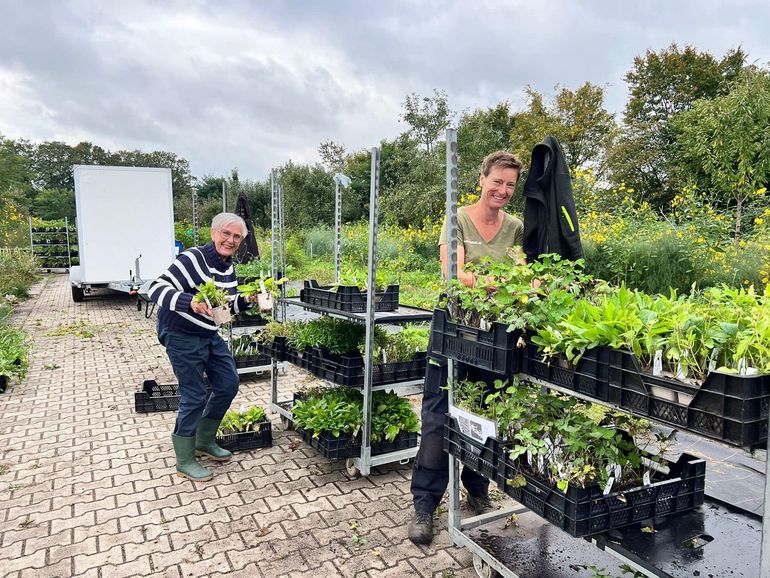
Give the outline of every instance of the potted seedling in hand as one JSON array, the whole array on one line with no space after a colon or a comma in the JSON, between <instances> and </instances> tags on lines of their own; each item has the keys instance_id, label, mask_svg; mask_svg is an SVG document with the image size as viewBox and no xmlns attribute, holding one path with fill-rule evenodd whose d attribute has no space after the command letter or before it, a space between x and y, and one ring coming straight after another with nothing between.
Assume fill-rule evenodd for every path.
<instances>
[{"instance_id":1,"label":"potted seedling in hand","mask_svg":"<svg viewBox=\"0 0 770 578\"><path fill-rule=\"evenodd\" d=\"M260 272L260 278L249 283L238 286L238 292L250 302L254 301L253 295L256 295L256 300L261 311L271 311L273 303L273 294L277 291L279 286L285 282L286 278L275 280L273 277Z\"/></svg>"},{"instance_id":2,"label":"potted seedling in hand","mask_svg":"<svg viewBox=\"0 0 770 578\"><path fill-rule=\"evenodd\" d=\"M217 326L230 322L231 318L228 293L224 290L217 287L213 278L212 279L198 286L198 293L193 297L193 301L199 303L204 302L212 309L212 316Z\"/></svg>"}]
</instances>

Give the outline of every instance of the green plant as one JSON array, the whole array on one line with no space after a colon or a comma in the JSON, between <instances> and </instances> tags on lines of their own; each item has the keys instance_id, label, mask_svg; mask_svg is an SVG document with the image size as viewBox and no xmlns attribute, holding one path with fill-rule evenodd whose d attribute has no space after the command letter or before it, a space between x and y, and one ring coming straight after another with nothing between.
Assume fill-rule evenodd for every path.
<instances>
[{"instance_id":1,"label":"green plant","mask_svg":"<svg viewBox=\"0 0 770 578\"><path fill-rule=\"evenodd\" d=\"M258 406L254 406L244 411L228 411L223 418L218 430L218 435L224 435L257 430L256 426L267 421L266 415L264 409Z\"/></svg>"},{"instance_id":2,"label":"green plant","mask_svg":"<svg viewBox=\"0 0 770 578\"><path fill-rule=\"evenodd\" d=\"M360 391L348 388L312 389L305 398L296 402L292 410L295 426L313 432L314 437L318 437L322 432L330 432L335 438L342 435L357 436L363 422L363 398ZM408 400L401 398L393 392L375 391L372 396L371 438L373 443L384 440L393 441L400 432L419 432L419 421Z\"/></svg>"},{"instance_id":3,"label":"green plant","mask_svg":"<svg viewBox=\"0 0 770 578\"><path fill-rule=\"evenodd\" d=\"M267 275L260 271L260 274L258 278L250 282L240 285L238 285L237 290L243 297L247 298L256 293L273 295L283 283L287 281L286 277L277 280L272 277Z\"/></svg>"},{"instance_id":4,"label":"green plant","mask_svg":"<svg viewBox=\"0 0 770 578\"><path fill-rule=\"evenodd\" d=\"M264 326L261 331L257 332L253 338L259 343L271 343L278 337L292 338L300 327L304 325L302 322L296 321L291 321L283 323L273 320L272 320Z\"/></svg>"},{"instance_id":5,"label":"green plant","mask_svg":"<svg viewBox=\"0 0 770 578\"><path fill-rule=\"evenodd\" d=\"M197 303L206 302L211 307L221 307L227 304L229 299L228 292L216 286L215 279L213 278L201 284L197 288L198 292L193 296L193 301Z\"/></svg>"},{"instance_id":6,"label":"green plant","mask_svg":"<svg viewBox=\"0 0 770 578\"><path fill-rule=\"evenodd\" d=\"M526 385L516 380L510 383L498 380L494 384L494 389L481 399L487 387L485 383L463 381L456 385L456 395L466 409L496 421L502 438L513 442L511 458L565 492L569 485L583 486L593 481L605 487L613 476L613 489L621 489L639 484L651 461L658 459L644 450L655 445L654 455L660 455L664 438L650 434L648 423L623 413L610 411L595 405L581 403L574 398L540 391L538 387ZM634 438L646 441L645 449L636 448Z\"/></svg>"},{"instance_id":7,"label":"green plant","mask_svg":"<svg viewBox=\"0 0 770 578\"><path fill-rule=\"evenodd\" d=\"M10 295L17 297L27 297L30 286L40 277L37 270L40 265L39 261L29 250L20 249L1 248L0 253L0 297Z\"/></svg>"},{"instance_id":8,"label":"green plant","mask_svg":"<svg viewBox=\"0 0 770 578\"><path fill-rule=\"evenodd\" d=\"M17 378L18 380L24 379L28 366L29 341L25 333L16 327L4 324L0 324L0 375Z\"/></svg>"},{"instance_id":9,"label":"green plant","mask_svg":"<svg viewBox=\"0 0 770 578\"><path fill-rule=\"evenodd\" d=\"M234 358L244 357L254 355L257 353L256 346L256 341L253 340L251 335L241 335L232 339L230 345L231 353Z\"/></svg>"}]
</instances>

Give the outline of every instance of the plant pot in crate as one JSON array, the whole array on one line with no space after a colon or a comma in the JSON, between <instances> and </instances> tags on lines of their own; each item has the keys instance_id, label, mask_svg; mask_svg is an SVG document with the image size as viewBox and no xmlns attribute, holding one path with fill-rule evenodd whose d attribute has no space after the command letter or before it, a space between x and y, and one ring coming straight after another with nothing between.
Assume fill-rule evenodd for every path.
<instances>
[{"instance_id":1,"label":"plant pot in crate","mask_svg":"<svg viewBox=\"0 0 770 578\"><path fill-rule=\"evenodd\" d=\"M522 348L519 347L520 330L508 332L506 324L494 323L489 331L467 326L451 321L446 309L434 309L430 343L431 352L477 367L505 375L521 372Z\"/></svg>"},{"instance_id":2,"label":"plant pot in crate","mask_svg":"<svg viewBox=\"0 0 770 578\"><path fill-rule=\"evenodd\" d=\"M244 327L257 327L267 325L267 320L260 315L254 315L242 312L234 316L231 322L233 328Z\"/></svg>"},{"instance_id":3,"label":"plant pot in crate","mask_svg":"<svg viewBox=\"0 0 770 578\"><path fill-rule=\"evenodd\" d=\"M269 342L257 342L257 348L259 352L267 355L279 361L287 361L287 342L286 337L279 336L274 338L274 340Z\"/></svg>"},{"instance_id":4,"label":"plant pot in crate","mask_svg":"<svg viewBox=\"0 0 770 578\"><path fill-rule=\"evenodd\" d=\"M221 434L217 435L216 439L217 445L234 453L236 452L268 447L272 447L272 426L270 421L265 421L254 425L254 429L250 431Z\"/></svg>"},{"instance_id":5,"label":"plant pot in crate","mask_svg":"<svg viewBox=\"0 0 770 578\"><path fill-rule=\"evenodd\" d=\"M657 517L664 517L691 510L702 504L704 500L705 476L705 461L683 453L676 463L669 463L669 470L667 474L656 472L651 484L605 494L598 483L590 483L581 488L570 485L565 493L546 480L532 473L523 457L512 460L505 451L500 460L498 484L503 491L520 503L558 527L575 537L587 536L626 526ZM518 484L509 484L515 478Z\"/></svg>"}]
</instances>

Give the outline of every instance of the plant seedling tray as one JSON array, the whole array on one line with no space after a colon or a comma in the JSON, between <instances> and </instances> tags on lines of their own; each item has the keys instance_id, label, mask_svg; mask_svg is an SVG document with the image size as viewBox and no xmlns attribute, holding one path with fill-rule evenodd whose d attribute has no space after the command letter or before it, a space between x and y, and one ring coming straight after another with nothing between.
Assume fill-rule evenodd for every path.
<instances>
[{"instance_id":1,"label":"plant seedling tray","mask_svg":"<svg viewBox=\"0 0 770 578\"><path fill-rule=\"evenodd\" d=\"M237 452L268 447L272 447L272 426L270 421L265 421L255 425L256 429L252 431L241 432L219 435L216 437L216 441L219 446L232 452Z\"/></svg>"},{"instance_id":2,"label":"plant seedling tray","mask_svg":"<svg viewBox=\"0 0 770 578\"><path fill-rule=\"evenodd\" d=\"M521 369L522 349L516 346L522 332L517 330L508 333L506 325L494 322L490 330L484 330L467 326L451 321L446 309L434 309L430 343L431 352L469 365L505 375L519 373Z\"/></svg>"},{"instance_id":3,"label":"plant seedling tray","mask_svg":"<svg viewBox=\"0 0 770 578\"><path fill-rule=\"evenodd\" d=\"M313 348L313 359L310 371L315 375L339 385L350 387L362 387L364 382L364 361L362 355L347 356L330 353L326 348ZM426 366L426 352L417 352L412 360L390 363L374 364L372 370L372 383L376 386L420 379L424 378Z\"/></svg>"},{"instance_id":4,"label":"plant seedling tray","mask_svg":"<svg viewBox=\"0 0 770 578\"><path fill-rule=\"evenodd\" d=\"M700 388L668 377L655 376L643 370L635 355L628 351L599 347L587 351L574 368L568 367L558 358L547 362L532 343L525 350L522 372L536 378L580 393L599 401L612 404L637 415L647 417L736 446L749 447L766 445L768 437L768 418L770 414L770 375L740 375L710 371Z\"/></svg>"},{"instance_id":5,"label":"plant seedling tray","mask_svg":"<svg viewBox=\"0 0 770 578\"><path fill-rule=\"evenodd\" d=\"M257 342L257 348L259 352L274 358L279 361L288 361L286 349L287 347L286 338L278 336L272 342Z\"/></svg>"},{"instance_id":6,"label":"plant seedling tray","mask_svg":"<svg viewBox=\"0 0 770 578\"><path fill-rule=\"evenodd\" d=\"M483 443L460 432L457 420L449 414L445 414L443 450L456 458L465 466L491 481L496 482L499 476L499 464L502 453L510 448L510 444L504 443L493 437L488 437Z\"/></svg>"},{"instance_id":7,"label":"plant seedling tray","mask_svg":"<svg viewBox=\"0 0 770 578\"><path fill-rule=\"evenodd\" d=\"M300 294L300 301L309 304L343 312L359 313L366 312L367 298L367 293L362 291L356 286L337 286L336 290L329 286L319 286L316 280L306 280ZM389 285L384 292L375 292L375 311L381 312L388 311L395 311L399 305L399 285Z\"/></svg>"},{"instance_id":8,"label":"plant seedling tray","mask_svg":"<svg viewBox=\"0 0 770 578\"><path fill-rule=\"evenodd\" d=\"M179 407L179 389L178 384L159 384L154 380L144 380L141 391L135 392L135 411L138 413L150 413L168 411L177 411Z\"/></svg>"},{"instance_id":9,"label":"plant seedling tray","mask_svg":"<svg viewBox=\"0 0 770 578\"><path fill-rule=\"evenodd\" d=\"M669 461L669 474L655 474L650 485L604 494L601 487L595 483L587 484L584 488L569 486L565 494L548 482L532 474L521 457L512 461L505 452L501 455L498 482L502 491L537 514L574 537L586 536L624 527L656 517L665 517L694 509L704 503L706 461L683 453L675 463ZM522 475L526 481L525 485L517 487L507 484L518 475Z\"/></svg>"},{"instance_id":10,"label":"plant seedling tray","mask_svg":"<svg viewBox=\"0 0 770 578\"><path fill-rule=\"evenodd\" d=\"M337 438L327 431L321 432L318 437L313 437L313 432L302 428L299 432L303 440L325 458L330 459L345 459L359 456L361 452L361 439L360 435L355 438L342 436ZM417 432L399 432L392 442L385 440L371 444L371 455L379 455L393 451L417 447L418 437Z\"/></svg>"},{"instance_id":11,"label":"plant seedling tray","mask_svg":"<svg viewBox=\"0 0 770 578\"><path fill-rule=\"evenodd\" d=\"M237 370L238 369L254 367L259 367L272 364L272 357L261 353L253 355L235 357L234 359Z\"/></svg>"},{"instance_id":12,"label":"plant seedling tray","mask_svg":"<svg viewBox=\"0 0 770 578\"><path fill-rule=\"evenodd\" d=\"M257 327L267 325L267 320L260 315L250 315L246 313L239 313L234 316L231 323L231 327L235 328L252 327Z\"/></svg>"}]
</instances>

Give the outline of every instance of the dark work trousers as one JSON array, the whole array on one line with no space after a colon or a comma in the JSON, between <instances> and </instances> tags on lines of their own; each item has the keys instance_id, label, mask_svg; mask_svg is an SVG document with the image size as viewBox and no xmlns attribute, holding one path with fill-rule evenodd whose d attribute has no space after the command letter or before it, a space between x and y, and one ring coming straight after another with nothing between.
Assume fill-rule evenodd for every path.
<instances>
[{"instance_id":1,"label":"dark work trousers","mask_svg":"<svg viewBox=\"0 0 770 578\"><path fill-rule=\"evenodd\" d=\"M429 353L427 365L421 415L421 437L419 450L413 467L411 489L415 512L432 514L439 504L448 486L449 472L449 457L443 448L445 414L448 412L448 391L444 388L447 384L447 360L442 356ZM462 467L461 481L471 496L484 496L488 494L489 480L469 468ZM484 380L499 379L502 377L461 363L456 363L458 379Z\"/></svg>"},{"instance_id":2,"label":"dark work trousers","mask_svg":"<svg viewBox=\"0 0 770 578\"><path fill-rule=\"evenodd\" d=\"M160 343L164 346L179 384L180 401L174 433L182 437L191 437L195 436L200 418L221 420L238 391L239 381L234 361L226 344L217 332L213 332L209 335L188 334L170 331L159 327L158 336ZM204 372L211 386L211 392L207 386L204 377Z\"/></svg>"}]
</instances>

